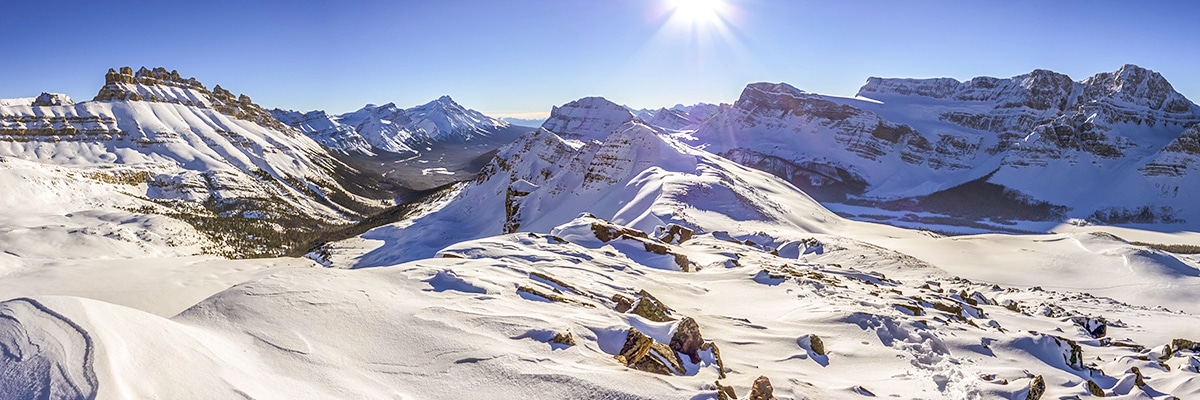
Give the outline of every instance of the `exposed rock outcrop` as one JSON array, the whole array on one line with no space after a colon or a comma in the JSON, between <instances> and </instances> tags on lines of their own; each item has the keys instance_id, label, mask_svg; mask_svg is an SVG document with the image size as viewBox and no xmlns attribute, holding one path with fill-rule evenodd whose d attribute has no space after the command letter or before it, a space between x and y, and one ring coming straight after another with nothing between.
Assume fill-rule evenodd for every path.
<instances>
[{"instance_id":1,"label":"exposed rock outcrop","mask_svg":"<svg viewBox=\"0 0 1200 400\"><path fill-rule=\"evenodd\" d=\"M1144 379L1143 375L1138 367L1131 367L1129 373L1132 373L1135 377L1135 386L1141 388L1147 385Z\"/></svg>"},{"instance_id":2,"label":"exposed rock outcrop","mask_svg":"<svg viewBox=\"0 0 1200 400\"><path fill-rule=\"evenodd\" d=\"M1107 336L1107 320L1102 317L1087 317L1082 316L1078 317L1073 317L1071 321L1081 328L1093 338L1101 338Z\"/></svg>"},{"instance_id":3,"label":"exposed rock outcrop","mask_svg":"<svg viewBox=\"0 0 1200 400\"><path fill-rule=\"evenodd\" d=\"M569 332L563 333L556 333L555 336L550 339L549 342L552 343L563 345L568 347L577 345L576 344L572 333L568 331Z\"/></svg>"},{"instance_id":4,"label":"exposed rock outcrop","mask_svg":"<svg viewBox=\"0 0 1200 400\"><path fill-rule=\"evenodd\" d=\"M608 242L615 240L629 240L640 242L643 246L645 251L660 255L670 255L674 258L674 262L685 272L690 272L692 268L688 257L675 249L667 243L653 239L645 232L639 230L618 225L597 218L590 227L598 240ZM678 231L682 238L684 231Z\"/></svg>"},{"instance_id":5,"label":"exposed rock outcrop","mask_svg":"<svg viewBox=\"0 0 1200 400\"><path fill-rule=\"evenodd\" d=\"M1095 382L1091 380L1086 380L1086 388L1091 395L1096 397L1100 397L1102 398L1106 396L1102 388Z\"/></svg>"},{"instance_id":6,"label":"exposed rock outcrop","mask_svg":"<svg viewBox=\"0 0 1200 400\"><path fill-rule=\"evenodd\" d=\"M1031 380L1027 395L1025 400L1040 400L1045 393L1046 387L1045 381L1041 375L1037 375Z\"/></svg>"},{"instance_id":7,"label":"exposed rock outcrop","mask_svg":"<svg viewBox=\"0 0 1200 400\"><path fill-rule=\"evenodd\" d=\"M680 374L685 370L676 354L668 347L643 334L635 328L630 328L627 334L626 340L620 352L615 358L620 362L630 368L663 375L671 375Z\"/></svg>"},{"instance_id":8,"label":"exposed rock outcrop","mask_svg":"<svg viewBox=\"0 0 1200 400\"><path fill-rule=\"evenodd\" d=\"M669 315L673 310L664 304L648 292L642 289L638 294L637 302L629 312L643 317L649 320L657 322L667 322L676 320Z\"/></svg>"},{"instance_id":9,"label":"exposed rock outcrop","mask_svg":"<svg viewBox=\"0 0 1200 400\"><path fill-rule=\"evenodd\" d=\"M811 350L816 354L821 355L827 355L824 343L820 337L814 334L808 334L809 342Z\"/></svg>"},{"instance_id":10,"label":"exposed rock outcrop","mask_svg":"<svg viewBox=\"0 0 1200 400\"><path fill-rule=\"evenodd\" d=\"M691 239L695 233L693 229L674 224L669 224L664 235L659 239L666 243L681 244Z\"/></svg>"},{"instance_id":11,"label":"exposed rock outcrop","mask_svg":"<svg viewBox=\"0 0 1200 400\"><path fill-rule=\"evenodd\" d=\"M714 382L714 386L717 392L717 396L718 400L734 400L738 399L735 391L733 387L729 386L722 385L719 381Z\"/></svg>"},{"instance_id":12,"label":"exposed rock outcrop","mask_svg":"<svg viewBox=\"0 0 1200 400\"><path fill-rule=\"evenodd\" d=\"M245 95L236 95L218 85L210 90L194 78L185 79L175 70L168 71L160 66L150 70L144 67L135 72L129 67L121 67L119 71L111 69L106 73L105 84L92 101L142 101L171 103L203 108L210 108L218 112L251 122L283 132L290 132L289 128Z\"/></svg>"},{"instance_id":13,"label":"exposed rock outcrop","mask_svg":"<svg viewBox=\"0 0 1200 400\"><path fill-rule=\"evenodd\" d=\"M34 100L31 105L36 107L41 106L67 106L75 104L75 101L65 94L55 93L49 93L43 92L36 98Z\"/></svg>"},{"instance_id":14,"label":"exposed rock outcrop","mask_svg":"<svg viewBox=\"0 0 1200 400\"><path fill-rule=\"evenodd\" d=\"M773 394L773 387L769 379L765 376L760 376L754 381L748 398L751 400L776 400Z\"/></svg>"},{"instance_id":15,"label":"exposed rock outcrop","mask_svg":"<svg viewBox=\"0 0 1200 400\"><path fill-rule=\"evenodd\" d=\"M669 345L672 350L683 355L687 355L692 363L696 363L700 362L700 358L699 353L705 342L703 338L698 325L695 320L689 317L684 317L677 325Z\"/></svg>"}]
</instances>

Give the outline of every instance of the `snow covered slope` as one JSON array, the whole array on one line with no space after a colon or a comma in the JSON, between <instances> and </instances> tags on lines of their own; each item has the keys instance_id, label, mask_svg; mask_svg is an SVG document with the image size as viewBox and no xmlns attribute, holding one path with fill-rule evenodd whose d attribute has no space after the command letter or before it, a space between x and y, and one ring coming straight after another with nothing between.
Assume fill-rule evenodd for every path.
<instances>
[{"instance_id":1,"label":"snow covered slope","mask_svg":"<svg viewBox=\"0 0 1200 400\"><path fill-rule=\"evenodd\" d=\"M1175 91L1159 73L1128 64L1111 73L1102 73L1077 82L1062 74L1041 70L1007 79L982 77L963 82L951 79L869 79L855 99L806 93L786 84L749 84L733 107L721 110L695 131L692 144L786 178L823 200L920 198L978 180L1013 191L1015 199L1069 207L1059 218L1085 218L1110 223L1200 221L1200 210L1186 202L1199 187L1193 165L1181 160L1188 158L1186 130L1200 122L1200 108Z\"/></svg>"},{"instance_id":2,"label":"snow covered slope","mask_svg":"<svg viewBox=\"0 0 1200 400\"><path fill-rule=\"evenodd\" d=\"M106 74L106 84L93 101L75 103L64 96L45 94L31 102L0 106L0 157L32 161L48 167L43 169L116 185L127 196L151 200L152 205L140 205L139 212L170 215L192 223L219 243L213 250L227 255L253 255L278 254L280 245L323 224L344 224L383 204L351 193L364 191L350 181L355 172L331 157L319 144L278 121L244 95L237 96L217 85L211 90L195 80L161 68L135 71L127 67Z\"/></svg>"},{"instance_id":3,"label":"snow covered slope","mask_svg":"<svg viewBox=\"0 0 1200 400\"><path fill-rule=\"evenodd\" d=\"M870 397L912 399L1047 399L1097 397L1162 400L1200 398L1200 255L1200 235L1065 225L1052 234L944 236L840 218L783 178L749 168L679 141L692 135L649 125L628 110L602 98L586 98L556 108L546 124L500 150L477 178L440 197L412 204L412 217L318 249L309 255L329 268L278 260L249 264L185 257L183 249L204 246L205 236L188 237L180 221L120 210L160 204L150 197L126 195L152 186L126 184L127 178L90 178L83 166L4 158L0 165L0 206L10 202L17 211L0 220L0 267L0 398L249 398L528 399L832 399ZM893 123L888 109L864 110L838 102L871 102L796 94L785 85L757 85L751 101L719 111L708 124L738 114L763 126L816 114L845 117L824 128L856 146L857 151L899 167L909 162L891 153L875 154L869 136L894 144L914 142L923 126ZM1194 166L1200 134L1193 126L1149 155L1166 171ZM78 260L54 256L51 244L22 247L23 243L81 240ZM88 279L123 285L121 293L95 292ZM86 258L105 251L142 259L130 261ZM838 129L874 126L882 138ZM125 90L128 94L164 96L168 89ZM132 294L140 291L164 297L160 305ZM147 276L121 283L117 277L135 274L144 267ZM107 212L75 212L80 202ZM76 235L76 229L91 229L96 237ZM731 134L726 140L760 140ZM154 256L173 266L153 266Z\"/></svg>"},{"instance_id":4,"label":"snow covered slope","mask_svg":"<svg viewBox=\"0 0 1200 400\"><path fill-rule=\"evenodd\" d=\"M794 229L821 231L824 226L815 222L839 219L785 182L680 143L656 129L635 120L627 110L597 97L578 101L556 109L549 123L502 149L477 177L437 210L412 220L376 229L362 236L365 241L337 245L353 247L356 260L343 262L360 267L373 266L428 257L447 244L520 230L543 232L584 212L650 232L673 223L695 225L691 220L696 215L711 215L720 226L766 226L783 224ZM597 128L570 130L581 125L581 120L611 127L607 133ZM563 137L601 137L583 143ZM756 183L752 191L745 182ZM362 248L375 248L361 255ZM553 129L567 129L562 135Z\"/></svg>"},{"instance_id":5,"label":"snow covered slope","mask_svg":"<svg viewBox=\"0 0 1200 400\"><path fill-rule=\"evenodd\" d=\"M271 111L278 119L298 129L332 150L344 153L369 154L379 151L398 153L421 152L428 144L440 142L463 142L481 139L510 128L507 122L487 116L477 111L464 108L447 95L426 104L402 110L392 102L381 106L369 105L357 111L331 117L323 111L313 111L306 113L276 109Z\"/></svg>"},{"instance_id":6,"label":"snow covered slope","mask_svg":"<svg viewBox=\"0 0 1200 400\"><path fill-rule=\"evenodd\" d=\"M890 237L917 245L971 250L958 241L847 221L835 232L816 234L775 225L774 235L678 231L661 241L652 234L588 216L570 219L544 233L520 232L451 244L426 259L366 269L288 269L266 274L217 294L170 318L78 297L37 296L0 302L0 341L11 355L0 359L0 397L133 398L470 398L486 392L489 398L715 399L725 389L743 398L811 399L864 397L946 399L983 398L1019 399L1082 396L1099 391L1110 397L1159 399L1200 397L1199 349L1192 343L1200 317L1063 290L992 284L986 280L965 280L920 259L847 236ZM1175 258L1094 234L994 241L989 250L1052 249L1068 254L1085 252L1073 240L1100 254L1143 254L1150 259ZM1071 285L1074 277L1045 276L1045 285ZM700 211L692 218L719 221L726 217ZM1192 259L1174 277L1198 272ZM1004 272L983 258L988 274ZM693 268L674 268L681 255ZM1179 295L1191 288L1158 288Z\"/></svg>"}]
</instances>

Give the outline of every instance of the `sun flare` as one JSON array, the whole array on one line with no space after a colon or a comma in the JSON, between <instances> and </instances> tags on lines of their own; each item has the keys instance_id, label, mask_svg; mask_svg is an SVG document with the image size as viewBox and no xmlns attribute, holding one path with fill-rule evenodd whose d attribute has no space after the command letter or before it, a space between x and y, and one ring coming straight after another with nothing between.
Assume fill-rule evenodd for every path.
<instances>
[{"instance_id":1,"label":"sun flare","mask_svg":"<svg viewBox=\"0 0 1200 400\"><path fill-rule=\"evenodd\" d=\"M719 21L722 12L726 6L723 0L671 0L671 5L673 9L673 17L681 21L687 22L695 24L700 23L714 23Z\"/></svg>"}]
</instances>

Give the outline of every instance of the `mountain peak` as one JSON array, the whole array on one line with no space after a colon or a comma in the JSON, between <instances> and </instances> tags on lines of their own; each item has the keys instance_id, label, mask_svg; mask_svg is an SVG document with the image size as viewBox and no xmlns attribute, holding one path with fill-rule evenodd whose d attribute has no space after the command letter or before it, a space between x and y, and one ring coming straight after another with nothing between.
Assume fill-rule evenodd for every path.
<instances>
[{"instance_id":1,"label":"mountain peak","mask_svg":"<svg viewBox=\"0 0 1200 400\"><path fill-rule=\"evenodd\" d=\"M75 104L75 101L65 94L43 92L32 102L32 106L66 106Z\"/></svg>"},{"instance_id":2,"label":"mountain peak","mask_svg":"<svg viewBox=\"0 0 1200 400\"><path fill-rule=\"evenodd\" d=\"M569 139L594 140L602 140L612 133L614 129L623 124L636 119L635 115L627 108L601 97L585 97L560 106L552 107L551 115L541 127Z\"/></svg>"},{"instance_id":3,"label":"mountain peak","mask_svg":"<svg viewBox=\"0 0 1200 400\"><path fill-rule=\"evenodd\" d=\"M211 91L194 78L184 78L175 70L168 70L162 67L150 69L142 67L135 73L131 67L125 66L115 70L110 67L105 76L105 84L92 101L142 101L162 103L169 103L214 110L221 113L277 130L286 130L286 126L278 121L267 111L253 102L246 94L236 95L216 84Z\"/></svg>"},{"instance_id":4,"label":"mountain peak","mask_svg":"<svg viewBox=\"0 0 1200 400\"><path fill-rule=\"evenodd\" d=\"M743 91L742 96L746 95L747 91L755 91L769 93L777 93L800 94L805 92L789 84L781 82L777 83L763 82L749 83Z\"/></svg>"},{"instance_id":5,"label":"mountain peak","mask_svg":"<svg viewBox=\"0 0 1200 400\"><path fill-rule=\"evenodd\" d=\"M1099 73L1082 81L1082 84L1088 87L1085 93L1091 96L1100 96L1113 97L1134 104L1173 113L1196 113L1195 105L1181 94L1175 91L1172 85L1160 73L1132 64L1126 64L1112 72Z\"/></svg>"},{"instance_id":6,"label":"mountain peak","mask_svg":"<svg viewBox=\"0 0 1200 400\"><path fill-rule=\"evenodd\" d=\"M396 153L415 152L433 142L461 142L489 136L509 126L506 122L489 117L477 111L465 108L446 95L426 103L406 109L398 107L393 101L380 106L368 104L361 109L340 115L315 114L310 113L299 116L280 111L275 115L323 144L339 152L369 154L379 151Z\"/></svg>"}]
</instances>

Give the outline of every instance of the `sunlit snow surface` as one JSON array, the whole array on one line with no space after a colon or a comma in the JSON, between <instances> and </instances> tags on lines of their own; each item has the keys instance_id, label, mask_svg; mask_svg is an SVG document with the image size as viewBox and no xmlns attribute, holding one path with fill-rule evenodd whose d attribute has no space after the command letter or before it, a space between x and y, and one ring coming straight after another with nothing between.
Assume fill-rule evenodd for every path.
<instances>
[{"instance_id":1,"label":"sunlit snow surface","mask_svg":"<svg viewBox=\"0 0 1200 400\"><path fill-rule=\"evenodd\" d=\"M61 178L39 165L4 175L19 190L0 198L15 210L1 219L0 295L14 298L0 304L0 398L492 398L715 399L719 371L711 352L686 365L683 376L665 376L629 369L614 359L631 327L667 344L679 322L658 322L614 310L613 296L648 291L672 309L673 318L694 317L705 339L718 344L728 377L719 380L745 398L755 377L768 376L779 399L859 398L868 392L879 398L1024 398L1034 376L1045 379L1046 399L1088 395L1086 382L1091 379L1110 397L1129 399L1200 398L1197 352L1185 349L1164 360L1162 347L1177 338L1200 340L1200 259L1129 243L1200 244L1195 234L1175 234L1065 227L1044 235L983 235L954 237L842 219L780 179L686 146L643 124L623 120L604 136L592 131L566 140L548 129L532 133L502 151L484 175L405 222L384 226L325 248L330 269L302 260L225 261L193 255L195 242L167 242L175 225L118 209L126 197L103 185L66 181L59 196L46 196L45 206L21 202ZM670 223L689 226L698 232L690 241L663 244L668 254L657 254L629 238L604 242L594 235L597 221L607 221L655 234ZM1105 317L1108 339L1093 338L1073 317ZM570 332L578 345L569 347L548 343L555 334ZM808 335L821 337L828 354L815 354ZM1071 362L1069 339L1079 346L1083 357ZM114 234L78 235L75 226ZM1138 367L1146 385L1139 388L1130 367ZM88 199L102 199L95 207L77 207ZM26 187L27 180L52 182Z\"/></svg>"}]
</instances>

